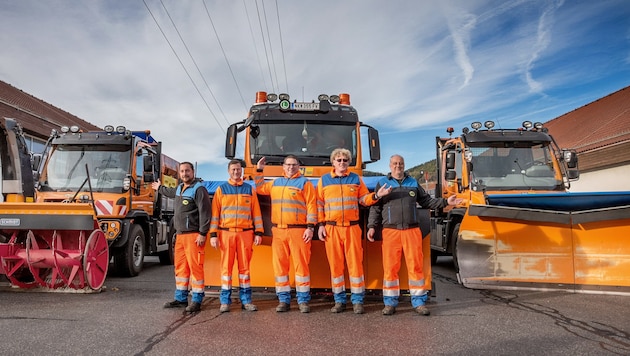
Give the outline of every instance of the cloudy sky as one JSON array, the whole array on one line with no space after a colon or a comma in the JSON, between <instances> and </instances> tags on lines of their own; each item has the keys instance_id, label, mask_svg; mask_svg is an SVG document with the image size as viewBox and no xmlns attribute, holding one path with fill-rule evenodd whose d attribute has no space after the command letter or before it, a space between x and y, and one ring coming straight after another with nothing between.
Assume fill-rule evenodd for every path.
<instances>
[{"instance_id":1,"label":"cloudy sky","mask_svg":"<svg viewBox=\"0 0 630 356\"><path fill-rule=\"evenodd\" d=\"M245 117L257 91L288 92L294 99L310 101L322 93L349 93L362 121L380 130L383 161L368 166L369 170L387 172L387 158L396 152L404 155L409 167L434 159L435 136L444 136L448 125L459 131L473 121L494 120L502 128L516 128L524 119L545 122L630 85L630 0L437 1L419 0L328 0L310 1L280 0L46 0L4 0L0 2L0 79L18 88L98 126L122 124L133 130L150 129L155 137L164 143L164 151L175 159L198 162L198 175L207 180L227 179L226 159L223 155L226 128Z\"/></svg>"}]
</instances>

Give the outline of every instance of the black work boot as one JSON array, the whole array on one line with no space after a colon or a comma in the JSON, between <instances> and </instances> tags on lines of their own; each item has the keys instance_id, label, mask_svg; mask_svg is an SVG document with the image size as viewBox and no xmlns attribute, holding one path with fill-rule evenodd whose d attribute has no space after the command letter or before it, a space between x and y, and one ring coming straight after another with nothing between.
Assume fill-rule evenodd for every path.
<instances>
[{"instance_id":1,"label":"black work boot","mask_svg":"<svg viewBox=\"0 0 630 356\"><path fill-rule=\"evenodd\" d=\"M173 300L174 301L166 302L163 307L166 308L183 308L187 306L188 304L188 302L187 301L183 301Z\"/></svg>"},{"instance_id":2,"label":"black work boot","mask_svg":"<svg viewBox=\"0 0 630 356\"><path fill-rule=\"evenodd\" d=\"M334 306L330 309L331 313L339 313L343 312L346 308L346 304L336 302Z\"/></svg>"},{"instance_id":3,"label":"black work boot","mask_svg":"<svg viewBox=\"0 0 630 356\"><path fill-rule=\"evenodd\" d=\"M199 312L201 309L201 304L196 302L192 302L189 306L186 307L185 311L188 313L192 313Z\"/></svg>"},{"instance_id":4,"label":"black work boot","mask_svg":"<svg viewBox=\"0 0 630 356\"><path fill-rule=\"evenodd\" d=\"M290 310L290 306L288 303L280 302L276 308L276 312L287 312Z\"/></svg>"}]
</instances>

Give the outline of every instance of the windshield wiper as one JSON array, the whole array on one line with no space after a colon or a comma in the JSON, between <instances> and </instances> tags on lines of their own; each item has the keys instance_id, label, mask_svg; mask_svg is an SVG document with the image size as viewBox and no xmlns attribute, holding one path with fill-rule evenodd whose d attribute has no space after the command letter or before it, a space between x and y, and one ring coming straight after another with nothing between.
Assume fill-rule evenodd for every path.
<instances>
[{"instance_id":1,"label":"windshield wiper","mask_svg":"<svg viewBox=\"0 0 630 356\"><path fill-rule=\"evenodd\" d=\"M285 155L276 155L262 154L258 155L255 155L253 160L257 162L260 158L264 157L266 158L267 164L282 164L284 161Z\"/></svg>"},{"instance_id":2,"label":"windshield wiper","mask_svg":"<svg viewBox=\"0 0 630 356\"><path fill-rule=\"evenodd\" d=\"M78 159L75 163L70 170L66 179L67 179L66 185L61 189L67 189L67 187L70 182L74 172L78 165L81 161L85 154L85 148L83 147L79 158Z\"/></svg>"}]
</instances>

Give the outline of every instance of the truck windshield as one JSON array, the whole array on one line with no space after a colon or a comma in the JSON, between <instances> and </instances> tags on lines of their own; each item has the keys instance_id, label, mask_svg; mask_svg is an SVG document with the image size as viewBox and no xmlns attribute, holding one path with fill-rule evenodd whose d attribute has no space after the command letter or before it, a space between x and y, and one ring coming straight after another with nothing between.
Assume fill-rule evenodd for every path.
<instances>
[{"instance_id":1,"label":"truck windshield","mask_svg":"<svg viewBox=\"0 0 630 356\"><path fill-rule=\"evenodd\" d=\"M299 121L295 123L262 122L256 125L254 130L259 132L256 137L250 137L250 158L255 162L262 156L267 157L268 164L281 164L284 157L290 154L297 156L301 160L303 165L330 165L330 155L333 150L341 147L350 150L354 162L356 162L357 148L357 139L356 126L325 123L312 123L305 121Z\"/></svg>"},{"instance_id":2,"label":"truck windshield","mask_svg":"<svg viewBox=\"0 0 630 356\"><path fill-rule=\"evenodd\" d=\"M40 179L40 186L42 191L76 191L85 181L87 177L86 168L87 164L90 177L90 182L94 191L103 192L122 192L123 180L129 172L130 156L129 147L112 145L108 146L101 145L97 146L83 145L54 146ZM86 182L82 190L86 191L90 188Z\"/></svg>"},{"instance_id":3,"label":"truck windshield","mask_svg":"<svg viewBox=\"0 0 630 356\"><path fill-rule=\"evenodd\" d=\"M552 156L548 146L539 144L529 146L517 145L508 147L504 144L500 147L469 147L472 154L472 183L474 187L489 190L519 190L524 189L555 190L562 187L562 180L556 178L561 175L555 173Z\"/></svg>"}]
</instances>

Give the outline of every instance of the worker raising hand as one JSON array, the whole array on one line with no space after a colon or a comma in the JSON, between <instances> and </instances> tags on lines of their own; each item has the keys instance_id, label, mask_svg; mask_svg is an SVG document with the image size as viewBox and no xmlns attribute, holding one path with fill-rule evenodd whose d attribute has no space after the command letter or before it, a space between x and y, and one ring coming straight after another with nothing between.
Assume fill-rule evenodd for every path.
<instances>
[{"instance_id":1,"label":"worker raising hand","mask_svg":"<svg viewBox=\"0 0 630 356\"><path fill-rule=\"evenodd\" d=\"M263 157L261 157L257 163L257 170L263 170L266 163L266 159L263 155Z\"/></svg>"},{"instance_id":2,"label":"worker raising hand","mask_svg":"<svg viewBox=\"0 0 630 356\"><path fill-rule=\"evenodd\" d=\"M390 185L384 184L384 185L380 187L376 193L376 199L380 199L380 198L389 194L392 190L392 186Z\"/></svg>"}]
</instances>

